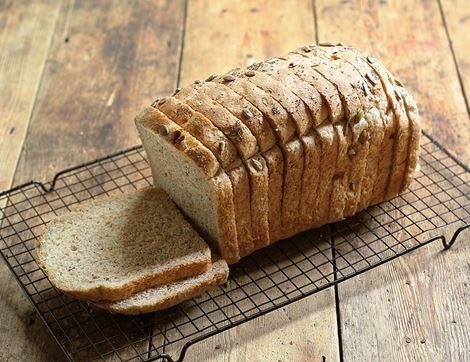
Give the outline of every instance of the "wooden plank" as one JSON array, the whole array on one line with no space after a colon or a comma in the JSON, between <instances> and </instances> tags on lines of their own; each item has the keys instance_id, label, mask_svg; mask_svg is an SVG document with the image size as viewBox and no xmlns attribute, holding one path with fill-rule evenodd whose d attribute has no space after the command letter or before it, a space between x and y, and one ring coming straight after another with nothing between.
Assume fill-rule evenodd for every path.
<instances>
[{"instance_id":1,"label":"wooden plank","mask_svg":"<svg viewBox=\"0 0 470 362\"><path fill-rule=\"evenodd\" d=\"M30 127L15 177L15 183L30 179L49 179L58 171L68 166L139 143L133 123L133 117L143 105L151 104L151 99L161 93L169 93L176 85L184 15L184 1L139 2L129 1L110 1L71 1L62 7L31 121ZM0 321L2 346L9 346L1 350L1 360L63 360L64 357L25 297L21 293L11 275L5 271L0 276L1 289L0 294ZM51 14L40 14L45 19Z\"/></svg>"},{"instance_id":2,"label":"wooden plank","mask_svg":"<svg viewBox=\"0 0 470 362\"><path fill-rule=\"evenodd\" d=\"M181 85L187 84L196 79L205 79L209 74L221 73L238 66L242 66L284 53L302 45L313 42L315 38L312 6L310 1L284 1L280 0L240 2L200 0L189 2L181 71ZM302 360L320 360L323 355L327 361L334 361L339 359L336 329L336 320L334 294L332 289L252 321L197 344L190 348L187 355L188 361L198 360L203 356L212 360L230 360L251 361L262 360L279 361Z\"/></svg>"},{"instance_id":3,"label":"wooden plank","mask_svg":"<svg viewBox=\"0 0 470 362\"><path fill-rule=\"evenodd\" d=\"M468 47L468 30L470 26L470 7L467 0L440 0L446 27L451 41L452 48L458 68L462 87L466 98L467 112L470 112L469 108L470 88L470 50Z\"/></svg>"},{"instance_id":4,"label":"wooden plank","mask_svg":"<svg viewBox=\"0 0 470 362\"><path fill-rule=\"evenodd\" d=\"M355 46L378 56L384 63L410 90L416 100L423 118L423 127L429 130L441 141L469 164L470 159L466 149L470 135L470 128L467 111L437 2L421 1L417 0L404 2L393 1L375 2L359 2L323 1L317 3L319 37L321 41L332 40Z\"/></svg>"},{"instance_id":5,"label":"wooden plank","mask_svg":"<svg viewBox=\"0 0 470 362\"><path fill-rule=\"evenodd\" d=\"M35 98L40 82L60 8L60 1L40 1L32 3L27 1L11 1L0 4L0 152L0 191L8 188L11 184L33 109ZM2 286L0 293L0 346L0 360L23 360L26 348L31 359L35 359L41 354L39 346L33 343L34 339L30 335L30 331L36 323L37 318L28 301L23 296L12 276L4 263L0 261L0 282ZM51 347L51 351L58 351L58 346L54 343Z\"/></svg>"},{"instance_id":6,"label":"wooden plank","mask_svg":"<svg viewBox=\"0 0 470 362\"><path fill-rule=\"evenodd\" d=\"M439 254L441 246L437 243L409 255L402 257L375 270L352 279L338 287L343 352L344 360L388 360L392 359L415 360L465 360L465 345L469 344L469 333L465 326L469 324L466 271L470 252L468 243L455 244L454 250ZM318 28L320 41L337 41L355 46L377 55L407 86L415 97L421 110L423 127L430 130L438 139L468 162L470 158L468 115L437 2L415 0L404 2L350 2L317 0Z\"/></svg>"},{"instance_id":7,"label":"wooden plank","mask_svg":"<svg viewBox=\"0 0 470 362\"><path fill-rule=\"evenodd\" d=\"M60 6L60 1L42 1L33 3L26 1L10 1L0 5L0 140L0 190L4 190L10 186L29 122L41 76L51 41Z\"/></svg>"}]
</instances>

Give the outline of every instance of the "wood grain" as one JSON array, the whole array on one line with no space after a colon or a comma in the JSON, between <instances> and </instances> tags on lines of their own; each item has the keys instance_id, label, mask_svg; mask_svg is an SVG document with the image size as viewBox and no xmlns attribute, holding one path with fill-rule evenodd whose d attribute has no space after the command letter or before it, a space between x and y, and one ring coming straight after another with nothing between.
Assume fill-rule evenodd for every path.
<instances>
[{"instance_id":1,"label":"wood grain","mask_svg":"<svg viewBox=\"0 0 470 362\"><path fill-rule=\"evenodd\" d=\"M0 4L0 141L0 190L4 190L11 185L13 175L30 119L37 91L50 45L55 25L60 10L60 1L44 1L31 3L27 1L7 1Z\"/></svg>"},{"instance_id":2,"label":"wood grain","mask_svg":"<svg viewBox=\"0 0 470 362\"><path fill-rule=\"evenodd\" d=\"M60 8L60 1L40 1L32 3L27 1L8 1L0 3L0 191L8 188L11 184L33 109L36 95L40 82ZM2 287L0 291L0 347L0 360L23 360L25 348L32 359L37 359L45 345L32 343L33 339L30 334L37 321L36 313L23 295L4 263L0 261L0 283ZM57 353L59 348L50 337L46 340L53 344L49 348Z\"/></svg>"},{"instance_id":3,"label":"wood grain","mask_svg":"<svg viewBox=\"0 0 470 362\"><path fill-rule=\"evenodd\" d=\"M466 98L467 112L470 112L469 108L470 86L470 50L468 46L468 30L470 27L470 7L468 1L464 0L440 0L440 2L448 32L457 64L461 80L461 84Z\"/></svg>"},{"instance_id":4,"label":"wood grain","mask_svg":"<svg viewBox=\"0 0 470 362\"><path fill-rule=\"evenodd\" d=\"M469 335L465 328L470 323L467 312L468 260L470 256L467 243L456 243L455 250L439 253L440 245L436 244L400 258L381 267L338 286L343 354L345 360L466 360L465 347L469 342ZM466 161L470 160L468 114L437 2L415 0L406 2L390 1L377 2L373 1L361 2L317 1L319 41L333 41L352 45L377 55L410 90L416 99L422 115L422 126L430 131L442 142Z\"/></svg>"},{"instance_id":5,"label":"wood grain","mask_svg":"<svg viewBox=\"0 0 470 362\"><path fill-rule=\"evenodd\" d=\"M150 104L153 97L170 92L176 85L177 73L182 34L184 7L183 1L136 2L130 1L82 1L65 3L62 7L45 68L25 145L15 176L15 183L30 179L49 179L60 169L139 143L133 123L133 117L143 105ZM9 272L3 270L0 276L2 288L0 300L0 327L7 332L1 334L1 343L10 347L1 350L0 360L64 360L63 356L30 304L21 293ZM43 21L51 15L39 14ZM29 19L22 18L22 23L27 24Z\"/></svg>"},{"instance_id":6,"label":"wood grain","mask_svg":"<svg viewBox=\"0 0 470 362\"><path fill-rule=\"evenodd\" d=\"M205 79L209 74L221 73L238 66L242 66L284 53L302 45L313 42L315 38L313 16L311 1L257 1L243 2L198 0L189 2L181 71L181 85L189 83L196 79ZM255 360L284 361L320 360L324 355L328 361L339 360L337 340L335 307L333 290L330 289L315 296L242 325L191 347L187 355L188 360L193 361L200 360L201 356L211 356L210 360L257 361Z\"/></svg>"}]
</instances>

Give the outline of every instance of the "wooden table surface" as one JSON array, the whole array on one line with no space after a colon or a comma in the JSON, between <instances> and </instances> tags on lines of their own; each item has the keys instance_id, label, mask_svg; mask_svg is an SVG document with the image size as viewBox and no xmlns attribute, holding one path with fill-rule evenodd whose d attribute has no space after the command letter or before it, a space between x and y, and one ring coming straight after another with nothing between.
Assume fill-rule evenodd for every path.
<instances>
[{"instance_id":1,"label":"wooden table surface","mask_svg":"<svg viewBox=\"0 0 470 362\"><path fill-rule=\"evenodd\" d=\"M469 94L470 90L470 8L468 0L389 0L371 1L326 0L212 1L208 0L168 1L45 1L0 0L0 190L31 179L46 180L65 167L139 143L132 121L134 114L158 96L170 93L180 84L280 54L307 43L327 41L353 45L378 56L410 89L420 108L423 126L467 164L470 160ZM274 361L321 361L324 355L327 361L411 360L416 361L470 361L470 263L469 232L450 250L442 253L437 243L405 256L342 284L221 334L190 348L187 360ZM51 361L65 358L4 264L0 262L0 361Z\"/></svg>"}]
</instances>

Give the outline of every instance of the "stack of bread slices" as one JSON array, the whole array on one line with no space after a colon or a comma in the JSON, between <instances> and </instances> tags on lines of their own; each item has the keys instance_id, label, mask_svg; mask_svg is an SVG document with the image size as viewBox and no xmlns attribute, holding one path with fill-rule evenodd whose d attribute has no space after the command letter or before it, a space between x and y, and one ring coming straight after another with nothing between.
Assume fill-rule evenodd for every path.
<instances>
[{"instance_id":1,"label":"stack of bread slices","mask_svg":"<svg viewBox=\"0 0 470 362\"><path fill-rule=\"evenodd\" d=\"M164 308L189 298L225 281L228 274L227 263L232 263L276 241L315 227L341 220L377 203L393 198L409 186L418 163L420 124L416 103L402 84L392 76L376 58L349 47L331 45L303 47L285 55L220 75L214 75L178 90L171 96L158 99L136 117L136 123L152 172L155 189L148 189L86 205L54 221L38 244L38 261L54 285L66 293L92 302L97 306L121 313L142 313ZM184 217L198 230L194 231Z\"/></svg>"},{"instance_id":2,"label":"stack of bread slices","mask_svg":"<svg viewBox=\"0 0 470 362\"><path fill-rule=\"evenodd\" d=\"M36 250L38 263L48 276L51 283L64 293L90 302L94 305L117 313L130 314L139 314L167 308L203 293L208 289L224 283L227 279L229 270L226 262L216 254L211 252L205 241L197 234L165 192L156 188L147 188L132 193L109 197L95 202L89 202L54 220L39 240Z\"/></svg>"}]
</instances>

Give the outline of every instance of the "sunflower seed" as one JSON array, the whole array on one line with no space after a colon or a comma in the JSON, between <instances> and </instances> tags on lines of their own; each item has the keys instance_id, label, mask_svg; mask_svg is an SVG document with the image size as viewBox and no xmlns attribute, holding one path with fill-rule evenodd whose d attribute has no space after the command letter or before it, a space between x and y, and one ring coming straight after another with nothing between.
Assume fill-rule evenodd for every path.
<instances>
[{"instance_id":1,"label":"sunflower seed","mask_svg":"<svg viewBox=\"0 0 470 362\"><path fill-rule=\"evenodd\" d=\"M224 142L220 142L218 145L218 148L219 154L223 154L223 153L225 149L225 144Z\"/></svg>"},{"instance_id":2,"label":"sunflower seed","mask_svg":"<svg viewBox=\"0 0 470 362\"><path fill-rule=\"evenodd\" d=\"M215 74L213 74L209 76L206 80L208 82L212 81L218 76Z\"/></svg>"},{"instance_id":3,"label":"sunflower seed","mask_svg":"<svg viewBox=\"0 0 470 362\"><path fill-rule=\"evenodd\" d=\"M159 128L159 133L163 136L167 136L169 132L168 127L165 125L160 125Z\"/></svg>"},{"instance_id":4,"label":"sunflower seed","mask_svg":"<svg viewBox=\"0 0 470 362\"><path fill-rule=\"evenodd\" d=\"M253 114L248 108L244 108L242 112L243 116L248 119L253 117Z\"/></svg>"},{"instance_id":5,"label":"sunflower seed","mask_svg":"<svg viewBox=\"0 0 470 362\"><path fill-rule=\"evenodd\" d=\"M255 159L253 159L252 162L252 164L255 169L255 170L259 172L263 170L263 166L260 161L259 161Z\"/></svg>"},{"instance_id":6,"label":"sunflower seed","mask_svg":"<svg viewBox=\"0 0 470 362\"><path fill-rule=\"evenodd\" d=\"M364 129L361 133L359 137L359 142L362 144L366 143L369 140L370 136L369 131L366 129Z\"/></svg>"},{"instance_id":7,"label":"sunflower seed","mask_svg":"<svg viewBox=\"0 0 470 362\"><path fill-rule=\"evenodd\" d=\"M152 102L151 107L156 108L156 107L161 99L162 98L158 98L156 99Z\"/></svg>"},{"instance_id":8,"label":"sunflower seed","mask_svg":"<svg viewBox=\"0 0 470 362\"><path fill-rule=\"evenodd\" d=\"M256 72L255 74L255 71L251 70L247 70L244 74L246 75L244 76L251 77L255 76Z\"/></svg>"},{"instance_id":9,"label":"sunflower seed","mask_svg":"<svg viewBox=\"0 0 470 362\"><path fill-rule=\"evenodd\" d=\"M301 49L302 51L307 53L312 51L311 50L308 46L303 46Z\"/></svg>"},{"instance_id":10,"label":"sunflower seed","mask_svg":"<svg viewBox=\"0 0 470 362\"><path fill-rule=\"evenodd\" d=\"M320 46L329 47L334 47L335 45L334 43L326 42L324 43L319 43Z\"/></svg>"},{"instance_id":11,"label":"sunflower seed","mask_svg":"<svg viewBox=\"0 0 470 362\"><path fill-rule=\"evenodd\" d=\"M378 82L378 80L375 74L371 71L369 71L366 75L367 79L369 79L372 84L376 85Z\"/></svg>"},{"instance_id":12,"label":"sunflower seed","mask_svg":"<svg viewBox=\"0 0 470 362\"><path fill-rule=\"evenodd\" d=\"M224 81L227 82L231 82L235 80L236 79L233 75L227 74L229 75L225 75L223 78Z\"/></svg>"}]
</instances>

